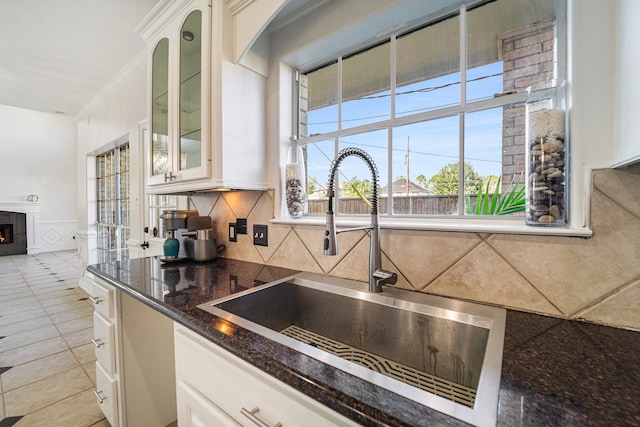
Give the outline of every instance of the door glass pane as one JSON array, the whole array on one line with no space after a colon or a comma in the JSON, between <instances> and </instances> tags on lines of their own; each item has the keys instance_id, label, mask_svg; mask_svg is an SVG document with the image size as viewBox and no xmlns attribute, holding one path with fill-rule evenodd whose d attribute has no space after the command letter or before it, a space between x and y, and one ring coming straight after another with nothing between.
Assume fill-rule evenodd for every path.
<instances>
[{"instance_id":1,"label":"door glass pane","mask_svg":"<svg viewBox=\"0 0 640 427\"><path fill-rule=\"evenodd\" d=\"M202 102L201 97L201 63L202 31L202 12L194 11L187 18L181 30L180 37L180 141L180 169L182 170L201 166L201 144L202 140L201 129Z\"/></svg>"},{"instance_id":2,"label":"door glass pane","mask_svg":"<svg viewBox=\"0 0 640 427\"><path fill-rule=\"evenodd\" d=\"M346 129L370 123L383 121L390 118L390 51L390 43L387 42L346 58L342 61L342 128Z\"/></svg>"},{"instance_id":3,"label":"door glass pane","mask_svg":"<svg viewBox=\"0 0 640 427\"><path fill-rule=\"evenodd\" d=\"M397 39L396 49L397 55L396 66L397 70L396 83L396 117L401 117L448 106L460 104L460 80L459 15L447 19L405 35Z\"/></svg>"},{"instance_id":4,"label":"door glass pane","mask_svg":"<svg viewBox=\"0 0 640 427\"><path fill-rule=\"evenodd\" d=\"M168 67L169 43L168 39L164 38L158 42L153 54L152 73L152 121L151 125L152 131L152 150L151 148L152 175L163 175L169 171L169 166L168 149L169 145L168 126Z\"/></svg>"}]
</instances>

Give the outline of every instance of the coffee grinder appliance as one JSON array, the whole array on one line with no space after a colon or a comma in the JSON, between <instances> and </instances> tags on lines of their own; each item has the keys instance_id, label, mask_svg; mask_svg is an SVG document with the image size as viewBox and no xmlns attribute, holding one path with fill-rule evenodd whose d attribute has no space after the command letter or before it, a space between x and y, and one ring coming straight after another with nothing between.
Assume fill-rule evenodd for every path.
<instances>
[{"instance_id":1,"label":"coffee grinder appliance","mask_svg":"<svg viewBox=\"0 0 640 427\"><path fill-rule=\"evenodd\" d=\"M176 231L180 229L187 229L187 221L189 217L194 217L198 215L197 210L165 210L160 216L163 222L163 226L166 233L166 239L163 245L164 260L168 261L173 260L177 260L180 247L180 243L176 235Z\"/></svg>"}]
</instances>

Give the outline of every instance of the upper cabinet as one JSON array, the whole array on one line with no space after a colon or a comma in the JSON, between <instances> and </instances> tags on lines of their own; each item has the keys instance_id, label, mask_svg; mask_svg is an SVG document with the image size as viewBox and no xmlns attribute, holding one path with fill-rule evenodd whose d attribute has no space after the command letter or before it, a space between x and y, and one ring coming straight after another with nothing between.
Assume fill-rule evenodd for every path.
<instances>
[{"instance_id":1,"label":"upper cabinet","mask_svg":"<svg viewBox=\"0 0 640 427\"><path fill-rule=\"evenodd\" d=\"M148 45L149 59L149 105L148 109L150 128L145 146L147 194L166 194L227 188L238 189L266 189L265 105L266 77L232 62L233 38L233 18L223 0L162 0L136 29Z\"/></svg>"}]
</instances>

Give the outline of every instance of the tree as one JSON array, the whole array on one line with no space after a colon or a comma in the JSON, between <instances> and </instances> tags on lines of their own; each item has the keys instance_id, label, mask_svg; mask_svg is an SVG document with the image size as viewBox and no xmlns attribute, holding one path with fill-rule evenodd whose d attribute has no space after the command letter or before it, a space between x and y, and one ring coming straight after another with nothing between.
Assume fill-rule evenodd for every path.
<instances>
[{"instance_id":1,"label":"tree","mask_svg":"<svg viewBox=\"0 0 640 427\"><path fill-rule=\"evenodd\" d=\"M426 187L430 194L437 195L457 195L459 186L459 162L446 165L436 174L429 179ZM482 177L474 170L472 165L465 163L464 169L465 185L465 193L477 194L479 188L482 188Z\"/></svg>"},{"instance_id":2,"label":"tree","mask_svg":"<svg viewBox=\"0 0 640 427\"><path fill-rule=\"evenodd\" d=\"M416 182L422 187L426 189L427 189L428 185L428 181L424 174L421 174L416 177Z\"/></svg>"},{"instance_id":3,"label":"tree","mask_svg":"<svg viewBox=\"0 0 640 427\"><path fill-rule=\"evenodd\" d=\"M359 191L364 197L371 197L372 193L372 185L370 181L366 179L359 179L356 177L354 177L348 181L344 183L342 190L345 197L360 197Z\"/></svg>"}]
</instances>

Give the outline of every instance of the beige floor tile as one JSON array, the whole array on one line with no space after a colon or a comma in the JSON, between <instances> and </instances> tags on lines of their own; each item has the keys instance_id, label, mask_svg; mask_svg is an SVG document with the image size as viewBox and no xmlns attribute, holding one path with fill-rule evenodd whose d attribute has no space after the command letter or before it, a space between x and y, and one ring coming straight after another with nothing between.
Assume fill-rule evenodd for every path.
<instances>
[{"instance_id":1,"label":"beige floor tile","mask_svg":"<svg viewBox=\"0 0 640 427\"><path fill-rule=\"evenodd\" d=\"M23 287L7 290L3 292L0 292L0 305L6 302L10 302L15 301L18 299L33 296L33 292L25 285L24 289Z\"/></svg>"},{"instance_id":2,"label":"beige floor tile","mask_svg":"<svg viewBox=\"0 0 640 427\"><path fill-rule=\"evenodd\" d=\"M85 364L96 360L95 353L95 347L93 343L89 343L78 347L73 348L72 351L78 360L80 364L84 365Z\"/></svg>"},{"instance_id":3,"label":"beige floor tile","mask_svg":"<svg viewBox=\"0 0 640 427\"><path fill-rule=\"evenodd\" d=\"M82 368L78 367L53 375L38 381L8 392L4 393L6 411L8 416L12 416L28 414L85 390L91 389L94 386Z\"/></svg>"},{"instance_id":4,"label":"beige floor tile","mask_svg":"<svg viewBox=\"0 0 640 427\"><path fill-rule=\"evenodd\" d=\"M34 297L34 300L26 302L13 304L6 304L2 309L2 317L10 317L15 314L18 315L26 311L36 310L41 308L40 303Z\"/></svg>"},{"instance_id":5,"label":"beige floor tile","mask_svg":"<svg viewBox=\"0 0 640 427\"><path fill-rule=\"evenodd\" d=\"M46 298L38 298L40 302L43 307L48 307L60 304L66 303L70 303L79 300L79 298L76 294L71 291L66 291L53 291L56 293L66 292L66 295L61 295L56 297Z\"/></svg>"},{"instance_id":6,"label":"beige floor tile","mask_svg":"<svg viewBox=\"0 0 640 427\"><path fill-rule=\"evenodd\" d=\"M79 364L76 358L70 350L67 350L16 366L1 375L3 391L7 392L45 378L52 375L65 371L78 366Z\"/></svg>"},{"instance_id":7,"label":"beige floor tile","mask_svg":"<svg viewBox=\"0 0 640 427\"><path fill-rule=\"evenodd\" d=\"M97 423L90 426L91 427L111 427L110 423L105 419Z\"/></svg>"},{"instance_id":8,"label":"beige floor tile","mask_svg":"<svg viewBox=\"0 0 640 427\"><path fill-rule=\"evenodd\" d=\"M91 390L87 390L56 403L48 406L25 416L13 426L18 427L85 427L92 426L104 419L104 416L100 410Z\"/></svg>"},{"instance_id":9,"label":"beige floor tile","mask_svg":"<svg viewBox=\"0 0 640 427\"><path fill-rule=\"evenodd\" d=\"M83 304L85 305L80 307L73 310L65 311L60 312L49 315L50 319L56 324L62 323L92 315L95 309L89 304Z\"/></svg>"},{"instance_id":10,"label":"beige floor tile","mask_svg":"<svg viewBox=\"0 0 640 427\"><path fill-rule=\"evenodd\" d=\"M0 366L15 366L35 360L45 356L57 353L68 349L68 345L61 336L58 336L53 338L6 351L0 353Z\"/></svg>"},{"instance_id":11,"label":"beige floor tile","mask_svg":"<svg viewBox=\"0 0 640 427\"><path fill-rule=\"evenodd\" d=\"M91 324L91 327L65 334L63 334L63 337L67 342L70 348L74 348L89 343L93 337L93 328Z\"/></svg>"},{"instance_id":12,"label":"beige floor tile","mask_svg":"<svg viewBox=\"0 0 640 427\"><path fill-rule=\"evenodd\" d=\"M64 335L81 330L88 328L93 326L93 315L89 315L64 322L56 323L58 330Z\"/></svg>"},{"instance_id":13,"label":"beige floor tile","mask_svg":"<svg viewBox=\"0 0 640 427\"><path fill-rule=\"evenodd\" d=\"M0 336L7 336L17 334L23 332L48 326L53 324L50 319L46 316L43 316L19 322L0 326Z\"/></svg>"},{"instance_id":14,"label":"beige floor tile","mask_svg":"<svg viewBox=\"0 0 640 427\"><path fill-rule=\"evenodd\" d=\"M90 362L83 365L82 366L88 376L94 385L96 384L96 362Z\"/></svg>"},{"instance_id":15,"label":"beige floor tile","mask_svg":"<svg viewBox=\"0 0 640 427\"><path fill-rule=\"evenodd\" d=\"M46 312L43 308L39 307L37 308L23 311L18 313L8 314L3 313L2 317L0 317L0 325L8 325L33 319L39 317L47 316Z\"/></svg>"},{"instance_id":16,"label":"beige floor tile","mask_svg":"<svg viewBox=\"0 0 640 427\"><path fill-rule=\"evenodd\" d=\"M73 311L73 310L85 308L90 307L85 301L75 301L54 305L49 307L45 307L45 310L51 315L63 312Z\"/></svg>"},{"instance_id":17,"label":"beige floor tile","mask_svg":"<svg viewBox=\"0 0 640 427\"><path fill-rule=\"evenodd\" d=\"M8 350L14 349L59 336L60 334L55 326L51 325L48 326L16 334L7 336L0 341L0 352L4 352Z\"/></svg>"}]
</instances>

